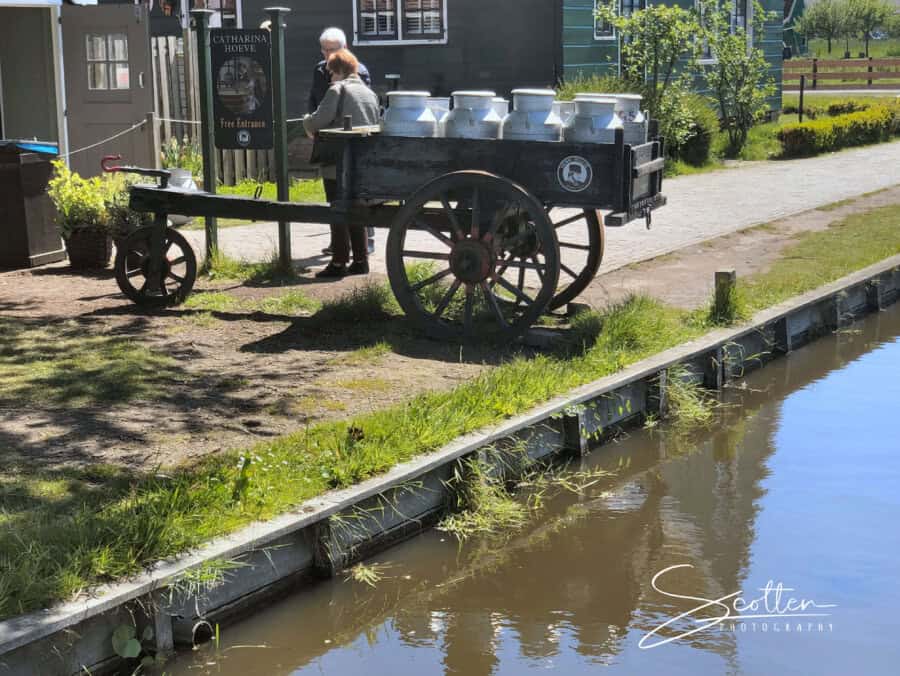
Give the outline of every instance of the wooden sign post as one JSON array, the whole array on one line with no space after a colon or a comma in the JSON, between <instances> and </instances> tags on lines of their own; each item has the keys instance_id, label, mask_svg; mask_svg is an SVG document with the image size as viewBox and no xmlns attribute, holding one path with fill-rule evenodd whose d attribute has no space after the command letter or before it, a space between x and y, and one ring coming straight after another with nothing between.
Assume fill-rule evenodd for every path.
<instances>
[{"instance_id":1,"label":"wooden sign post","mask_svg":"<svg viewBox=\"0 0 900 676\"><path fill-rule=\"evenodd\" d=\"M266 8L271 20L272 42L272 87L274 110L274 129L275 161L278 201L289 202L289 183L287 159L287 128L285 64L284 16L292 10L282 7ZM279 262L283 271L290 271L292 263L290 222L278 221L279 243Z\"/></svg>"},{"instance_id":2,"label":"wooden sign post","mask_svg":"<svg viewBox=\"0 0 900 676\"><path fill-rule=\"evenodd\" d=\"M203 158L203 190L215 195L217 175L213 117L213 98L209 35L209 21L213 10L196 9L191 11L194 18L194 27L197 38L198 81L201 132L201 150ZM214 250L218 248L217 221L215 217L205 216L206 256L209 261Z\"/></svg>"}]
</instances>

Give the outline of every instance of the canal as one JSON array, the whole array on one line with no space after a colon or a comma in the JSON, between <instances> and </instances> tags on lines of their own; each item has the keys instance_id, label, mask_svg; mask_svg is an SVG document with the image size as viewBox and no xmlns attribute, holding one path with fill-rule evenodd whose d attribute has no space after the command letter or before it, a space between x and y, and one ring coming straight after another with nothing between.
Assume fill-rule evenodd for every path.
<instances>
[{"instance_id":1,"label":"canal","mask_svg":"<svg viewBox=\"0 0 900 676\"><path fill-rule=\"evenodd\" d=\"M342 577L312 586L221 632L220 638L165 665L168 674L517 674L533 670L554 670L567 674L894 674L900 665L898 557L900 553L900 406L900 306L896 306L754 372L724 393L717 423L708 430L679 432L663 426L633 431L583 460L581 470L608 469L613 474L578 491L560 490L550 497L528 527L510 536L459 541L434 529L371 560L381 578L374 586Z\"/></svg>"}]
</instances>

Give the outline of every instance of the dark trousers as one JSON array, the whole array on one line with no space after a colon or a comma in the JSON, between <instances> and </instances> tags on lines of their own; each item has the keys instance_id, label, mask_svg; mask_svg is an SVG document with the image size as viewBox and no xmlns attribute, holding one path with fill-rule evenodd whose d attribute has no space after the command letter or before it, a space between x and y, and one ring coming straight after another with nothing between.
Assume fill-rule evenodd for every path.
<instances>
[{"instance_id":1,"label":"dark trousers","mask_svg":"<svg viewBox=\"0 0 900 676\"><path fill-rule=\"evenodd\" d=\"M362 262L367 260L367 235L365 226L339 224L330 224L331 234L332 262L336 264L348 264L352 250L352 260ZM333 202L337 195L337 180L323 179L325 195L329 202Z\"/></svg>"}]
</instances>

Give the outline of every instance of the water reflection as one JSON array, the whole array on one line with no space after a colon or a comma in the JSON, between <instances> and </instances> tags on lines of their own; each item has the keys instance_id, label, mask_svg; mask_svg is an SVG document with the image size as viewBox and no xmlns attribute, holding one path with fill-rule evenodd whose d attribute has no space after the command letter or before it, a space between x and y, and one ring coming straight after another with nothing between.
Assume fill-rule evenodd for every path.
<instances>
[{"instance_id":1,"label":"water reflection","mask_svg":"<svg viewBox=\"0 0 900 676\"><path fill-rule=\"evenodd\" d=\"M433 531L390 551L379 560L391 564L377 588L340 580L304 591L227 631L218 652L210 645L166 668L169 673L389 673L393 674L464 673L474 676L520 672L525 668L551 668L578 673L604 665L630 673L771 673L773 664L782 672L806 673L789 660L809 658L821 674L837 664L842 643L834 637L793 640L788 651L782 641L717 630L704 631L652 651L637 648L642 636L698 602L667 597L650 586L654 574L672 565L691 564L665 575L666 590L711 600L745 589L748 597L775 571L796 577L784 582L817 587L797 592L840 596L842 562L822 543L807 544L803 556L793 548L805 530L823 527L812 502L831 499L803 481L811 463L825 473L840 466L841 477L821 477L822 484L846 482L854 470L833 456L819 466L803 449L821 443L802 420L783 414L798 390L815 406L846 408L845 400L828 390L830 380L850 363L878 358L888 364L900 362L897 343L873 356L873 349L900 334L900 313L896 308L802 350L749 377L743 387L731 390L715 431L685 435L639 431L589 457L586 464L620 469L615 477L579 495L564 493L554 498L531 528L504 541L482 540L458 546L453 539ZM835 579L815 574L802 557L818 546L823 568L835 570ZM870 381L858 387L880 390L882 401L898 394L897 384ZM869 549L852 554L855 561L875 561L868 574L888 576L876 566L880 559ZM785 448L783 436L799 425L804 438ZM835 536L835 547L855 548L853 533ZM686 619L660 638L697 626ZM856 522L885 517L884 513L855 513ZM892 519L900 515L890 498L883 506ZM897 477L896 463L883 467L885 477ZM854 384L841 381L840 389L852 396ZM893 539L882 537L882 544L895 553ZM885 478L887 494L900 488ZM876 604L878 591L872 590L866 602ZM876 642L876 651L895 651L884 644ZM237 647L265 643L266 650ZM887 608L882 622L891 625ZM852 644L857 634L841 639Z\"/></svg>"}]
</instances>

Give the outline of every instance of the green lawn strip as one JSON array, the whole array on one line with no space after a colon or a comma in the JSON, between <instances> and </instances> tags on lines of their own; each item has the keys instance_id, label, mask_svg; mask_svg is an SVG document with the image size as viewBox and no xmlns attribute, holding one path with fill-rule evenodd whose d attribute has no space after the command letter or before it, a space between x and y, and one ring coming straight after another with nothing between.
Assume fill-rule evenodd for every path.
<instances>
[{"instance_id":1,"label":"green lawn strip","mask_svg":"<svg viewBox=\"0 0 900 676\"><path fill-rule=\"evenodd\" d=\"M816 38L810 40L807 48L808 56L797 56L796 59L806 59L814 57L825 60L841 60L847 48L847 42L842 38L832 40L832 50L829 55L827 48L827 40ZM869 56L873 58L900 58L900 38L890 38L886 39L869 41ZM849 51L852 57L856 58L861 53L865 53L865 42L859 38L850 38L849 43Z\"/></svg>"},{"instance_id":2,"label":"green lawn strip","mask_svg":"<svg viewBox=\"0 0 900 676\"><path fill-rule=\"evenodd\" d=\"M348 486L383 472L412 457L438 449L459 436L523 412L548 399L707 332L714 324L703 309L686 313L645 297L634 297L602 313L584 313L575 327L586 348L571 356L516 357L449 391L423 393L404 403L342 421L324 423L245 449L210 458L194 468L171 471L164 475L99 477L88 481L58 473L21 467L6 467L0 481L0 560L0 616L5 617L45 606L93 585L139 572L149 563L177 554L256 520L272 517L330 489ZM767 272L741 280L742 316L809 290L900 251L900 205L852 216L822 232L804 233Z\"/></svg>"}]
</instances>

